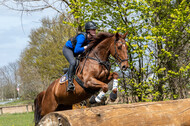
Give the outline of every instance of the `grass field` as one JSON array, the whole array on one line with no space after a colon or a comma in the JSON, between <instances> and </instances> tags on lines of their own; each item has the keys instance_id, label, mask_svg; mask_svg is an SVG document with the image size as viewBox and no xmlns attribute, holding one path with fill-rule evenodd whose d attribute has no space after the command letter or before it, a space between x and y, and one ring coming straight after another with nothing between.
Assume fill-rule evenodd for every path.
<instances>
[{"instance_id":1,"label":"grass field","mask_svg":"<svg viewBox=\"0 0 190 126\"><path fill-rule=\"evenodd\" d=\"M34 121L33 123L34 117L34 113L32 112L28 112L30 113L23 113L19 114L21 113L15 114L6 114L0 115L0 126L34 126Z\"/></svg>"}]
</instances>

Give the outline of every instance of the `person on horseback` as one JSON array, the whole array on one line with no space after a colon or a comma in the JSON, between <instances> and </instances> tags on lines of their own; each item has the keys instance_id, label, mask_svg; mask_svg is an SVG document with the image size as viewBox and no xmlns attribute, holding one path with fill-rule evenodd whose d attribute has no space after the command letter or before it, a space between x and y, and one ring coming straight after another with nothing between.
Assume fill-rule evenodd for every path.
<instances>
[{"instance_id":1,"label":"person on horseback","mask_svg":"<svg viewBox=\"0 0 190 126\"><path fill-rule=\"evenodd\" d=\"M74 91L75 89L75 85L73 83L73 77L75 73L75 69L76 61L75 57L84 52L87 48L90 41L95 37L96 33L96 31L97 27L95 23L91 21L90 21L85 24L85 28L86 32L82 32L78 34L74 37L68 40L64 46L63 47L63 54L69 63L70 63L68 71L68 82L67 91Z\"/></svg>"}]
</instances>

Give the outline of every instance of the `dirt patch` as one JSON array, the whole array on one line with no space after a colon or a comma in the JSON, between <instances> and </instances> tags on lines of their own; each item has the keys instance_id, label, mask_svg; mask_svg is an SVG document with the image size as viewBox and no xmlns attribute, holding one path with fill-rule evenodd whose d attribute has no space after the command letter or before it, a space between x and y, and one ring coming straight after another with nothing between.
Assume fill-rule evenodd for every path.
<instances>
[{"instance_id":1,"label":"dirt patch","mask_svg":"<svg viewBox=\"0 0 190 126\"><path fill-rule=\"evenodd\" d=\"M21 113L28 112L32 112L34 109L33 105L24 105L20 106L14 106L4 107L0 107L0 115L3 114L8 113L12 114L13 113Z\"/></svg>"}]
</instances>

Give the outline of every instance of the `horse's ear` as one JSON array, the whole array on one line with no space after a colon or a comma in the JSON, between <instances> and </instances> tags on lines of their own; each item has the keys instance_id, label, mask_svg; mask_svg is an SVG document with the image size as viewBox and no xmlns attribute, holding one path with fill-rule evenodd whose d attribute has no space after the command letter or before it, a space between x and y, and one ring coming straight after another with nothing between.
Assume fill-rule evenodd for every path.
<instances>
[{"instance_id":1,"label":"horse's ear","mask_svg":"<svg viewBox=\"0 0 190 126\"><path fill-rule=\"evenodd\" d=\"M119 39L120 36L118 32L115 34L116 40L120 40Z\"/></svg>"},{"instance_id":2,"label":"horse's ear","mask_svg":"<svg viewBox=\"0 0 190 126\"><path fill-rule=\"evenodd\" d=\"M122 37L124 39L125 39L127 34L128 34L128 30Z\"/></svg>"}]
</instances>

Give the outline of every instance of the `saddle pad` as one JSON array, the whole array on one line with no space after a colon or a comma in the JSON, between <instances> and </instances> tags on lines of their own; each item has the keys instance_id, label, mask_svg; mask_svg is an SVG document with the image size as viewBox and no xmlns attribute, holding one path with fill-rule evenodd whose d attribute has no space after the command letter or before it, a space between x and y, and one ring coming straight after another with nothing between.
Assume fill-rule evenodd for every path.
<instances>
[{"instance_id":1,"label":"saddle pad","mask_svg":"<svg viewBox=\"0 0 190 126\"><path fill-rule=\"evenodd\" d=\"M59 84L60 82L60 84L66 82L68 79L68 73L67 73L65 74L61 77Z\"/></svg>"},{"instance_id":2,"label":"saddle pad","mask_svg":"<svg viewBox=\"0 0 190 126\"><path fill-rule=\"evenodd\" d=\"M76 81L87 93L94 94L100 90L101 89L96 90L98 89L94 90L89 88L87 88L84 86L84 82L78 78L79 77L75 75L74 78ZM62 76L59 82L59 84L62 84L68 80L68 73L66 73L66 74Z\"/></svg>"}]
</instances>

